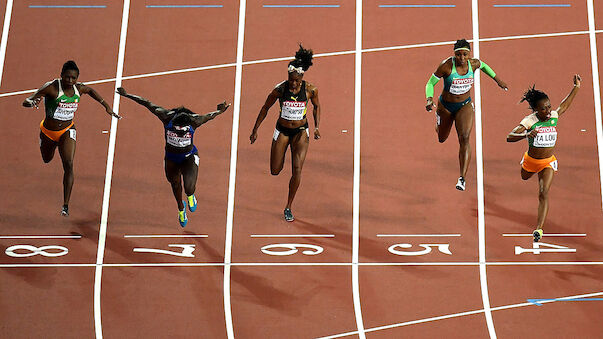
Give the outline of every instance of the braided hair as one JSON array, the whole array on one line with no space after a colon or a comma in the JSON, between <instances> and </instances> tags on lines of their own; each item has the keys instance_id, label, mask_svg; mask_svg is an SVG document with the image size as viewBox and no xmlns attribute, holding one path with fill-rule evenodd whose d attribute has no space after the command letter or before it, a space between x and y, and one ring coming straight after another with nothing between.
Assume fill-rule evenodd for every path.
<instances>
[{"instance_id":1,"label":"braided hair","mask_svg":"<svg viewBox=\"0 0 603 339\"><path fill-rule=\"evenodd\" d=\"M71 70L75 70L78 74L79 76L79 69L74 60L69 60L68 61L64 63L62 67L61 74L65 74L66 71Z\"/></svg>"},{"instance_id":2,"label":"braided hair","mask_svg":"<svg viewBox=\"0 0 603 339\"><path fill-rule=\"evenodd\" d=\"M295 55L295 59L288 64L289 68L288 69L289 72L297 72L301 74L308 70L310 66L314 63L312 62L313 56L313 51L309 49L304 49L300 43L299 48Z\"/></svg>"},{"instance_id":3,"label":"braided hair","mask_svg":"<svg viewBox=\"0 0 603 339\"><path fill-rule=\"evenodd\" d=\"M469 42L465 39L460 39L459 41L458 39L454 45L454 50L461 48L466 48L470 50L471 50L471 47Z\"/></svg>"},{"instance_id":4,"label":"braided hair","mask_svg":"<svg viewBox=\"0 0 603 339\"><path fill-rule=\"evenodd\" d=\"M528 102L532 110L536 110L536 106L538 102L539 101L545 99L549 99L548 95L545 93L539 90L535 90L535 85L534 85L526 91L523 95L522 100L521 98L520 103L524 101Z\"/></svg>"}]
</instances>

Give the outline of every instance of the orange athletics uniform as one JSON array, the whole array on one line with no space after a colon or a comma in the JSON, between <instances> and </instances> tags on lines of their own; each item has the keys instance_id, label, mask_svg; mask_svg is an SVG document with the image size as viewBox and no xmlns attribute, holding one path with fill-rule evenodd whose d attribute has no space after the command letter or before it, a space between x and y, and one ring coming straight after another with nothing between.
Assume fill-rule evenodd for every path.
<instances>
[{"instance_id":1,"label":"orange athletics uniform","mask_svg":"<svg viewBox=\"0 0 603 339\"><path fill-rule=\"evenodd\" d=\"M528 133L532 130L537 130L538 132L535 137L528 137L528 142L530 147L545 148L551 148L555 146L557 138L557 123L559 116L556 111L552 111L549 119L545 121L540 121L536 115L536 113L531 114L524 118L520 123L521 126L525 127ZM529 172L533 172L537 173L548 167L552 168L556 172L558 169L558 163L556 157L553 155L550 157L543 159L538 159L530 157L526 151L521 162L521 164L523 169Z\"/></svg>"}]
</instances>

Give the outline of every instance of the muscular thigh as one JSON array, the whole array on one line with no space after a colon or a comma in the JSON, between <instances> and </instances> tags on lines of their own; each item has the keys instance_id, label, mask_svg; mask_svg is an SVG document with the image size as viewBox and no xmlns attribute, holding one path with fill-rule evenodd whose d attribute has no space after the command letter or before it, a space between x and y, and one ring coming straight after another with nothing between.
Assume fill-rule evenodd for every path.
<instances>
[{"instance_id":1,"label":"muscular thigh","mask_svg":"<svg viewBox=\"0 0 603 339\"><path fill-rule=\"evenodd\" d=\"M59 141L58 145L60 154L63 162L72 162L75 154L76 144L76 132L75 128L71 128L62 135Z\"/></svg>"},{"instance_id":2,"label":"muscular thigh","mask_svg":"<svg viewBox=\"0 0 603 339\"><path fill-rule=\"evenodd\" d=\"M188 180L196 180L198 173L199 158L197 154L193 154L195 155L190 155L181 165L180 171L181 171L183 178L185 180L185 184Z\"/></svg>"},{"instance_id":3,"label":"muscular thigh","mask_svg":"<svg viewBox=\"0 0 603 339\"><path fill-rule=\"evenodd\" d=\"M307 129L297 134L291 141L292 157L292 161L294 168L296 165L301 167L303 165L309 145L309 140L308 129Z\"/></svg>"},{"instance_id":4,"label":"muscular thigh","mask_svg":"<svg viewBox=\"0 0 603 339\"><path fill-rule=\"evenodd\" d=\"M455 126L458 134L460 135L464 134L468 134L472 131L473 123L474 111L472 103L468 103L463 106L456 114L454 119L455 121Z\"/></svg>"},{"instance_id":5,"label":"muscular thigh","mask_svg":"<svg viewBox=\"0 0 603 339\"><path fill-rule=\"evenodd\" d=\"M168 181L173 182L179 181L181 173L180 164L178 164L170 160L166 159L164 161L164 166L166 178Z\"/></svg>"},{"instance_id":6,"label":"muscular thigh","mask_svg":"<svg viewBox=\"0 0 603 339\"><path fill-rule=\"evenodd\" d=\"M271 167L274 168L281 166L282 167L284 160L287 148L289 144L290 138L286 136L282 133L279 133L275 140L273 137L271 148Z\"/></svg>"}]
</instances>

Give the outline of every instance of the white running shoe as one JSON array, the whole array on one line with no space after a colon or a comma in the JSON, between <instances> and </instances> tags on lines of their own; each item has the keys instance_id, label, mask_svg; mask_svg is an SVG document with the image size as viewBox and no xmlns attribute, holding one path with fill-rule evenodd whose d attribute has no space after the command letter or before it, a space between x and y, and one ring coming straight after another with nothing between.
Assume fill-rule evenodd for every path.
<instances>
[{"instance_id":1,"label":"white running shoe","mask_svg":"<svg viewBox=\"0 0 603 339\"><path fill-rule=\"evenodd\" d=\"M456 189L461 191L465 191L465 179L463 177L459 177L457 182L456 185Z\"/></svg>"}]
</instances>

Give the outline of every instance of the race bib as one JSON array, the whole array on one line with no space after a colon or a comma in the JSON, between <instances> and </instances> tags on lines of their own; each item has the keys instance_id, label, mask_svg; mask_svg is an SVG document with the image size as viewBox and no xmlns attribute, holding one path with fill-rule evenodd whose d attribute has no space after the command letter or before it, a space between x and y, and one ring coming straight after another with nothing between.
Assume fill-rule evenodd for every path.
<instances>
[{"instance_id":1,"label":"race bib","mask_svg":"<svg viewBox=\"0 0 603 339\"><path fill-rule=\"evenodd\" d=\"M287 120L301 120L304 118L304 114L306 109L306 102L284 101L281 110L281 117Z\"/></svg>"},{"instance_id":2,"label":"race bib","mask_svg":"<svg viewBox=\"0 0 603 339\"><path fill-rule=\"evenodd\" d=\"M557 135L556 126L551 126L549 127L543 127L537 128L538 133L534 139L533 146L538 147L554 147L556 143Z\"/></svg>"},{"instance_id":3,"label":"race bib","mask_svg":"<svg viewBox=\"0 0 603 339\"><path fill-rule=\"evenodd\" d=\"M449 90L450 93L455 95L459 95L467 93L471 88L474 81L474 79L472 78L465 78L461 79L453 79L452 83Z\"/></svg>"},{"instance_id":4,"label":"race bib","mask_svg":"<svg viewBox=\"0 0 603 339\"><path fill-rule=\"evenodd\" d=\"M53 118L57 120L67 121L69 120L73 120L75 111L76 111L78 107L78 103L77 102L71 103L67 103L59 102L57 107L54 113Z\"/></svg>"},{"instance_id":5,"label":"race bib","mask_svg":"<svg viewBox=\"0 0 603 339\"><path fill-rule=\"evenodd\" d=\"M188 146L192 144L192 136L190 132L188 132L182 136L178 136L175 132L171 131L166 131L166 139L168 144L173 146L176 147L184 147Z\"/></svg>"}]
</instances>

